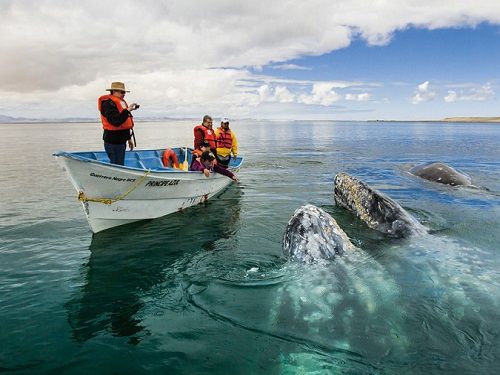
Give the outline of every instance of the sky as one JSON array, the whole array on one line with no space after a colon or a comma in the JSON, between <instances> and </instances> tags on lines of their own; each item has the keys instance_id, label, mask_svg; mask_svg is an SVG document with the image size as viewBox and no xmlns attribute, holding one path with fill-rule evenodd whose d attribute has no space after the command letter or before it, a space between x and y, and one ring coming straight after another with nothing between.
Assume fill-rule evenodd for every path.
<instances>
[{"instance_id":1,"label":"sky","mask_svg":"<svg viewBox=\"0 0 500 375\"><path fill-rule=\"evenodd\" d=\"M316 0L304 1L172 0L114 1L0 0L0 115L33 118L97 117L96 100L113 81L123 81L130 91L125 100L141 104L135 118L164 117L197 118L209 113L215 117L271 119L362 120L431 120L457 116L499 116L500 70L500 0Z\"/></svg>"}]
</instances>

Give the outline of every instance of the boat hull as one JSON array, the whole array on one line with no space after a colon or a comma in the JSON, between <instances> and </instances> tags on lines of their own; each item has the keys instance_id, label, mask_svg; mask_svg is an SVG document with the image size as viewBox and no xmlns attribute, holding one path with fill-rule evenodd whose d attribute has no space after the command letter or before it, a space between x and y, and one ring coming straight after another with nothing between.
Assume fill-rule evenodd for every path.
<instances>
[{"instance_id":1,"label":"boat hull","mask_svg":"<svg viewBox=\"0 0 500 375\"><path fill-rule=\"evenodd\" d=\"M215 195L219 193L233 181L227 177L213 172L209 178L198 172L176 171L170 170L166 171L144 170L123 167L91 160L82 160L66 153L60 153L54 155L59 163L68 174L81 202L86 217L92 232L96 233L113 227L147 219L153 219L173 213L208 200Z\"/></svg>"}]
</instances>

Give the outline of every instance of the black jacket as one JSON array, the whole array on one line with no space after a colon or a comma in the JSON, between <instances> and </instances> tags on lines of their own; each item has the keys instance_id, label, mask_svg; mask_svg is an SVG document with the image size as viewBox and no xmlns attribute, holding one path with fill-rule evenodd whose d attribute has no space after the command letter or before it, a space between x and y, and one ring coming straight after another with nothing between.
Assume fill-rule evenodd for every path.
<instances>
[{"instance_id":1,"label":"black jacket","mask_svg":"<svg viewBox=\"0 0 500 375\"><path fill-rule=\"evenodd\" d=\"M101 114L107 119L110 124L119 128L131 115L129 111L125 109L120 113L117 108L114 102L110 99L102 102L101 107ZM130 139L131 135L130 129L120 130L114 130L112 131L104 129L103 134L103 138L104 142L114 144L119 144L126 143Z\"/></svg>"}]
</instances>

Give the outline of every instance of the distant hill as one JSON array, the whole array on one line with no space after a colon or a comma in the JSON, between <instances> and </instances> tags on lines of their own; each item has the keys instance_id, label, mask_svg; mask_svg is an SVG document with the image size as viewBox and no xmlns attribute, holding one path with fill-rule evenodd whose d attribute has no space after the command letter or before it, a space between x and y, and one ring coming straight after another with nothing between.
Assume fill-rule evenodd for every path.
<instances>
[{"instance_id":1,"label":"distant hill","mask_svg":"<svg viewBox=\"0 0 500 375\"><path fill-rule=\"evenodd\" d=\"M450 122L500 122L500 117L448 117L443 120L443 121Z\"/></svg>"},{"instance_id":2,"label":"distant hill","mask_svg":"<svg viewBox=\"0 0 500 375\"><path fill-rule=\"evenodd\" d=\"M20 117L13 117L4 115L0 115L0 123L7 123L11 124L20 123L57 123L80 122L95 122L99 119L81 118L75 118L53 119L40 119Z\"/></svg>"},{"instance_id":3,"label":"distant hill","mask_svg":"<svg viewBox=\"0 0 500 375\"><path fill-rule=\"evenodd\" d=\"M8 116L2 115L0 115L0 123L16 122L16 118Z\"/></svg>"}]
</instances>

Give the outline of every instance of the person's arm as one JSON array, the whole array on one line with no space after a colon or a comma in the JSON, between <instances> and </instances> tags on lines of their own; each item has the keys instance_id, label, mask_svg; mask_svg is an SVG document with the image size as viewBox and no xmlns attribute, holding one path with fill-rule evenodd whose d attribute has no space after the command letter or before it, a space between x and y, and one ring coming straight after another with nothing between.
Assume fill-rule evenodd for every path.
<instances>
[{"instance_id":1,"label":"person's arm","mask_svg":"<svg viewBox=\"0 0 500 375\"><path fill-rule=\"evenodd\" d=\"M210 170L205 167L205 165L198 160L195 160L192 164L190 168L191 171L198 171L204 173L206 177L209 177L210 175Z\"/></svg>"},{"instance_id":2,"label":"person's arm","mask_svg":"<svg viewBox=\"0 0 500 375\"><path fill-rule=\"evenodd\" d=\"M204 138L204 134L202 130L199 129L195 132L194 137L194 149L199 149L201 146L202 141L203 143Z\"/></svg>"},{"instance_id":3,"label":"person's arm","mask_svg":"<svg viewBox=\"0 0 500 375\"><path fill-rule=\"evenodd\" d=\"M224 168L216 164L214 164L213 167L214 172L221 174L230 178L234 180L237 180L236 176L230 171L226 168Z\"/></svg>"},{"instance_id":4,"label":"person's arm","mask_svg":"<svg viewBox=\"0 0 500 375\"><path fill-rule=\"evenodd\" d=\"M195 171L204 172L202 171L206 168L205 167L200 161L196 159L196 161L195 159L191 165L190 171Z\"/></svg>"},{"instance_id":5,"label":"person's arm","mask_svg":"<svg viewBox=\"0 0 500 375\"><path fill-rule=\"evenodd\" d=\"M131 115L129 111L125 109L120 113L117 108L114 102L110 99L102 102L101 109L101 113L108 121L112 125L118 127L122 125Z\"/></svg>"},{"instance_id":6,"label":"person's arm","mask_svg":"<svg viewBox=\"0 0 500 375\"><path fill-rule=\"evenodd\" d=\"M234 157L237 157L238 151L238 144L236 135L231 130L232 142L232 152Z\"/></svg>"}]
</instances>

